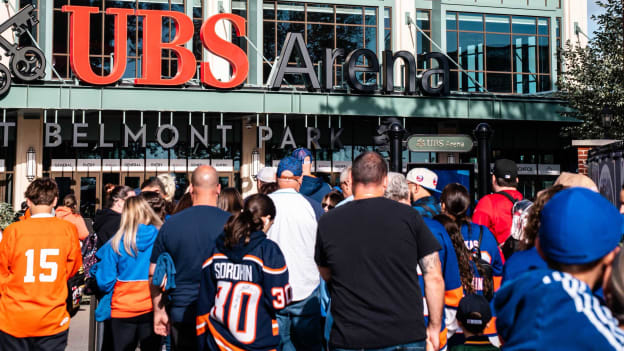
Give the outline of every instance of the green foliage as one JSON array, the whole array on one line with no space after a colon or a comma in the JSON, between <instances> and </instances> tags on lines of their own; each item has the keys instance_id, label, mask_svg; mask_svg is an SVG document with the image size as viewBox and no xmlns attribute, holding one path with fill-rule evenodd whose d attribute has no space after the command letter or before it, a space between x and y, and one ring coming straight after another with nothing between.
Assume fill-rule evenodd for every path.
<instances>
[{"instance_id":1,"label":"green foliage","mask_svg":"<svg viewBox=\"0 0 624 351\"><path fill-rule=\"evenodd\" d=\"M621 0L597 0L597 4L606 10L602 15L592 17L598 24L598 30L585 48L574 45L568 42L563 53L565 68L558 85L562 95L576 111L567 115L584 121L582 124L567 128L566 131L571 137L581 139L611 138L616 139L624 139L624 38L623 15L624 8ZM604 123L603 117L609 111L613 117L611 123Z\"/></svg>"},{"instance_id":2,"label":"green foliage","mask_svg":"<svg viewBox=\"0 0 624 351\"><path fill-rule=\"evenodd\" d=\"M15 218L15 213L11 204L10 204L2 202L0 204L0 229L3 230L7 227L12 223L14 222Z\"/></svg>"}]
</instances>

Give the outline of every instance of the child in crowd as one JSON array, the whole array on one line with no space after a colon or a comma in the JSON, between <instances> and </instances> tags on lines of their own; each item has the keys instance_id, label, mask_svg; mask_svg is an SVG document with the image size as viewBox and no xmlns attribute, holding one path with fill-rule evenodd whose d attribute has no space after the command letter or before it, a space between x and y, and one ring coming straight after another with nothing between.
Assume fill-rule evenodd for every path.
<instances>
[{"instance_id":1,"label":"child in crowd","mask_svg":"<svg viewBox=\"0 0 624 351\"><path fill-rule=\"evenodd\" d=\"M486 298L480 295L470 294L462 298L459 304L457 315L458 323L464 333L465 339L464 344L452 347L450 351L494 351L499 349L490 343L489 338L484 335L484 331L492 316L489 304Z\"/></svg>"},{"instance_id":2,"label":"child in crowd","mask_svg":"<svg viewBox=\"0 0 624 351\"><path fill-rule=\"evenodd\" d=\"M53 216L52 211L58 201L58 186L51 178L37 178L29 185L25 193L31 217L12 224L4 231L0 247L0 350L43 350L64 350L67 344L70 317L66 309L67 283L68 279L77 273L82 264L82 258L76 225Z\"/></svg>"}]
</instances>

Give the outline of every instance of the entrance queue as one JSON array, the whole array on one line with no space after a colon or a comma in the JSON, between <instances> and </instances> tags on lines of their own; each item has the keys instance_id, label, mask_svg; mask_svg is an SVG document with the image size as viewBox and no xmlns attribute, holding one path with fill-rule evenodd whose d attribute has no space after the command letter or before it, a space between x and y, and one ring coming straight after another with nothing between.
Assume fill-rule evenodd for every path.
<instances>
[{"instance_id":1,"label":"entrance queue","mask_svg":"<svg viewBox=\"0 0 624 351\"><path fill-rule=\"evenodd\" d=\"M235 188L221 188L218 171L206 164L195 169L185 194L177 203L171 195L178 186L174 177L151 178L138 189L112 184L107 191L108 207L97 214L94 225L76 214L76 200L67 195L60 204L57 182L47 177L32 180L25 194L28 213L6 228L0 240L0 350L59 351L74 347L68 337L70 329L83 328L72 321L74 302L89 291L98 323L94 350L197 350L201 351L274 350L377 350L624 350L624 297L620 246L624 222L619 210L597 192L597 186L587 177L567 174L531 202L519 195L517 165L511 160L496 160L491 180L495 192L473 204L468 189L457 182L439 186L436 172L421 167L404 174L390 172L382 155L371 151L360 154L340 178L340 186L333 189L310 171L311 152L298 148L293 155L284 157L275 168L264 168L257 177L262 192L243 198Z\"/></svg>"}]
</instances>

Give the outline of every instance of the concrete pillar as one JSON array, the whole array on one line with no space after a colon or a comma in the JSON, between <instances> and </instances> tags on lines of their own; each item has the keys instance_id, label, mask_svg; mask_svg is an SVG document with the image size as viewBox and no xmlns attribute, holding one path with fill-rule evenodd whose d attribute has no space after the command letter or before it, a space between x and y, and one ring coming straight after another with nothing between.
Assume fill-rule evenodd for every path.
<instances>
[{"instance_id":1,"label":"concrete pillar","mask_svg":"<svg viewBox=\"0 0 624 351\"><path fill-rule=\"evenodd\" d=\"M260 86L264 85L263 78L263 55L262 51L263 45L263 0L248 0L248 16L247 29L249 41L254 44L248 46L249 72L248 84L254 86Z\"/></svg>"},{"instance_id":2,"label":"concrete pillar","mask_svg":"<svg viewBox=\"0 0 624 351\"><path fill-rule=\"evenodd\" d=\"M35 114L27 114L25 115L23 111L19 111L17 119L16 156L16 160L14 176L14 195L13 204L14 208L19 209L21 202L25 200L23 195L30 182L26 179L27 171L26 165L27 155L27 150L31 147L35 150L37 166L36 176L41 178L43 169L42 165L43 147L43 126L40 111Z\"/></svg>"}]
</instances>

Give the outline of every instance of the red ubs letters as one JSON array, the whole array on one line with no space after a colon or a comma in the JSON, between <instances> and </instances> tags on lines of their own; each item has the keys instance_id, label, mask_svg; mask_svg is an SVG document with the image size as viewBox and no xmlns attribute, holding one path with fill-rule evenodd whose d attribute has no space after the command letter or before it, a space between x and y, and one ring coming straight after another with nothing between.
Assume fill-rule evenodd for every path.
<instances>
[{"instance_id":1,"label":"red ubs letters","mask_svg":"<svg viewBox=\"0 0 624 351\"><path fill-rule=\"evenodd\" d=\"M150 10L138 10L118 8L108 8L106 14L115 16L114 47L113 70L105 76L94 73L91 67L89 57L90 31L90 16L100 10L96 7L64 5L61 10L70 13L70 62L73 71L80 80L95 85L104 85L113 84L123 77L126 68L127 56L127 22L128 16L134 15L143 17L143 44L142 77L135 79L135 85L163 85L168 86L184 84L192 78L196 69L196 59L192 51L182 46L193 38L194 28L192 20L183 13L172 11ZM247 56L243 50L234 44L223 39L217 35L215 28L218 21L223 20L231 22L238 36L246 36L245 19L233 14L223 13L211 17L202 25L200 35L202 44L209 52L228 61L232 68L232 78L228 81L220 81L215 78L208 62L201 62L200 67L201 82L209 86L221 89L230 89L242 85L247 78L249 65ZM178 72L173 78L163 78L161 74L161 56L164 49L172 50L178 58ZM162 42L162 24L164 18L169 18L175 25L176 35L171 42Z\"/></svg>"}]
</instances>

